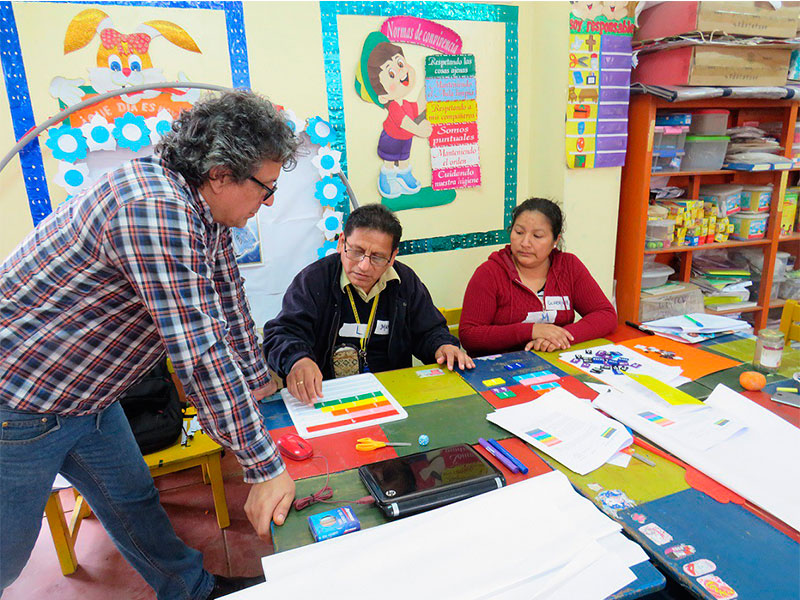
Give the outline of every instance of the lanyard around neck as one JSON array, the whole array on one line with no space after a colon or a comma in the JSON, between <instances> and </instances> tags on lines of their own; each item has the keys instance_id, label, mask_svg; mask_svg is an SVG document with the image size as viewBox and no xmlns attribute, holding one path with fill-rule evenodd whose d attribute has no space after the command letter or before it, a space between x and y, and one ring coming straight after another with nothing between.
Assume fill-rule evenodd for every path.
<instances>
[{"instance_id":1,"label":"lanyard around neck","mask_svg":"<svg viewBox=\"0 0 800 600\"><path fill-rule=\"evenodd\" d=\"M361 350L362 354L366 352L366 347L373 325L375 319L380 293L379 291L373 300L371 309L367 325L367 329L364 335L360 340ZM349 284L346 289L357 325L361 325L359 316Z\"/></svg>"}]
</instances>

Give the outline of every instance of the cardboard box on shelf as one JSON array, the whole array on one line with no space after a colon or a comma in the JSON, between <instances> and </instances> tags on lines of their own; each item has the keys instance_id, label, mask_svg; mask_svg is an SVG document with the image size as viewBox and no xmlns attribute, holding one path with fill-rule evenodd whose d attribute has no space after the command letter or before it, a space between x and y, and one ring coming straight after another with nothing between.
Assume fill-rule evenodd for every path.
<instances>
[{"instance_id":1,"label":"cardboard box on shelf","mask_svg":"<svg viewBox=\"0 0 800 600\"><path fill-rule=\"evenodd\" d=\"M698 31L706 33L721 32L731 35L743 35L785 39L795 37L800 10L800 6L785 2L777 9L767 2L750 1L690 2L661 2L642 11L638 18L638 26L634 33L633 40L649 40Z\"/></svg>"},{"instance_id":2,"label":"cardboard box on shelf","mask_svg":"<svg viewBox=\"0 0 800 600\"><path fill-rule=\"evenodd\" d=\"M703 296L699 287L694 284L684 282L663 293L657 294L642 292L640 302L639 322L644 322L656 319L691 313L704 312Z\"/></svg>"},{"instance_id":3,"label":"cardboard box on shelf","mask_svg":"<svg viewBox=\"0 0 800 600\"><path fill-rule=\"evenodd\" d=\"M639 54L637 67L633 70L632 80L639 83L655 85L736 86L785 86L793 45L749 46L733 46L704 43Z\"/></svg>"}]
</instances>

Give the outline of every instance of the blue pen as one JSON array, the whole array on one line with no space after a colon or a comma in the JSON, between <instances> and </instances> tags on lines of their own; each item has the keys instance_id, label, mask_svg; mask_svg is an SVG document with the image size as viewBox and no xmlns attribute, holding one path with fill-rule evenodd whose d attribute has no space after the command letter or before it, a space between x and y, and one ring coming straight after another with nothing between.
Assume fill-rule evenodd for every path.
<instances>
[{"instance_id":1,"label":"blue pen","mask_svg":"<svg viewBox=\"0 0 800 600\"><path fill-rule=\"evenodd\" d=\"M514 463L521 473L527 474L529 470L523 463L512 454L499 444L494 438L488 440L489 444L490 444L499 452L503 455L509 460Z\"/></svg>"},{"instance_id":2,"label":"blue pen","mask_svg":"<svg viewBox=\"0 0 800 600\"><path fill-rule=\"evenodd\" d=\"M513 462L503 455L498 452L493 448L489 442L483 438L479 438L478 443L488 452L494 457L498 460L507 468L513 473L519 473L519 468Z\"/></svg>"}]
</instances>

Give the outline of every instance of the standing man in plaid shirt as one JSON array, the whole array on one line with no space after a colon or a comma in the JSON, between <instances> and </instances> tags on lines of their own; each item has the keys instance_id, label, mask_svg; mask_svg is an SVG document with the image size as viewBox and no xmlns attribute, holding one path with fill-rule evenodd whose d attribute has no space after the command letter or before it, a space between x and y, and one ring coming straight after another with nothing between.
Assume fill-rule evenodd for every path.
<instances>
[{"instance_id":1,"label":"standing man in plaid shirt","mask_svg":"<svg viewBox=\"0 0 800 600\"><path fill-rule=\"evenodd\" d=\"M58 206L0 266L0 592L18 577L33 548L54 477L60 472L83 494L123 555L155 590L159 599L211 599L244 586L245 582L214 576L203 570L201 554L185 545L174 532L117 398L167 354L196 409L204 431L236 455L252 488L244 508L259 536L268 534L271 521L282 524L294 497L294 486L262 421L256 401L275 391L254 336L254 327L232 248L230 227L242 227L262 204L270 205L281 168L292 165L297 145L291 130L268 101L248 91L236 91L209 98L182 114L157 148L158 156L133 160L107 175L86 192Z\"/></svg>"}]
</instances>

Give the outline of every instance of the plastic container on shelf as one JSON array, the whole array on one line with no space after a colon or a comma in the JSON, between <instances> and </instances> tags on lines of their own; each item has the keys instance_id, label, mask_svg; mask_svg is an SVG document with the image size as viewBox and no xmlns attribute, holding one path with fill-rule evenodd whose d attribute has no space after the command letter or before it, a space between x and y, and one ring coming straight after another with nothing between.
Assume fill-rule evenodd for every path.
<instances>
[{"instance_id":1,"label":"plastic container on shelf","mask_svg":"<svg viewBox=\"0 0 800 600\"><path fill-rule=\"evenodd\" d=\"M673 268L658 262L646 262L643 266L641 289L655 288L664 285L667 281L669 276L675 272Z\"/></svg>"},{"instance_id":2,"label":"plastic container on shelf","mask_svg":"<svg viewBox=\"0 0 800 600\"><path fill-rule=\"evenodd\" d=\"M742 185L722 184L717 185L701 185L699 191L699 199L704 202L712 202L717 206L717 217L729 217L737 213L741 210L741 197L743 189Z\"/></svg>"},{"instance_id":3,"label":"plastic container on shelf","mask_svg":"<svg viewBox=\"0 0 800 600\"><path fill-rule=\"evenodd\" d=\"M765 237L769 216L768 214L752 212L740 212L729 217L733 227L731 238L735 240L747 240L762 239Z\"/></svg>"},{"instance_id":4,"label":"plastic container on shelf","mask_svg":"<svg viewBox=\"0 0 800 600\"><path fill-rule=\"evenodd\" d=\"M688 126L662 126L662 135L660 140L659 147L662 150L671 150L680 151L684 150L685 140L687 136L689 128Z\"/></svg>"},{"instance_id":5,"label":"plastic container on shelf","mask_svg":"<svg viewBox=\"0 0 800 600\"><path fill-rule=\"evenodd\" d=\"M783 299L796 299L800 298L800 270L787 273L784 281L780 285L778 296Z\"/></svg>"},{"instance_id":6,"label":"plastic container on shelf","mask_svg":"<svg viewBox=\"0 0 800 600\"><path fill-rule=\"evenodd\" d=\"M740 197L740 205L742 211L757 212L769 212L773 189L773 185L746 185L742 186L742 191Z\"/></svg>"},{"instance_id":7,"label":"plastic container on shelf","mask_svg":"<svg viewBox=\"0 0 800 600\"><path fill-rule=\"evenodd\" d=\"M657 154L654 151L653 160L653 172L675 172L680 170L682 165L682 161L684 157L684 150L678 150L668 149L660 148Z\"/></svg>"},{"instance_id":8,"label":"plastic container on shelf","mask_svg":"<svg viewBox=\"0 0 800 600\"><path fill-rule=\"evenodd\" d=\"M689 131L690 135L705 136L712 136L725 135L728 123L729 111L721 109L704 109L695 111L692 114L691 126Z\"/></svg>"},{"instance_id":9,"label":"plastic container on shelf","mask_svg":"<svg viewBox=\"0 0 800 600\"><path fill-rule=\"evenodd\" d=\"M775 275L781 275L786 274L789 270L789 261L792 256L789 252L781 251L776 252L775 265L774 271Z\"/></svg>"},{"instance_id":10,"label":"plastic container on shelf","mask_svg":"<svg viewBox=\"0 0 800 600\"><path fill-rule=\"evenodd\" d=\"M671 247L672 243L672 238L664 239L666 238L653 238L645 237L645 250L657 250Z\"/></svg>"},{"instance_id":11,"label":"plastic container on shelf","mask_svg":"<svg viewBox=\"0 0 800 600\"><path fill-rule=\"evenodd\" d=\"M664 130L664 126L655 126L653 136L653 146L654 150L661 147L661 141Z\"/></svg>"},{"instance_id":12,"label":"plastic container on shelf","mask_svg":"<svg viewBox=\"0 0 800 600\"><path fill-rule=\"evenodd\" d=\"M671 219L661 219L657 220L649 220L646 225L646 237L653 239L671 239L673 235L675 227L675 220Z\"/></svg>"},{"instance_id":13,"label":"plastic container on shelf","mask_svg":"<svg viewBox=\"0 0 800 600\"><path fill-rule=\"evenodd\" d=\"M655 204L651 204L648 208L648 220L654 220L665 219L669 214L669 210L665 207Z\"/></svg>"},{"instance_id":14,"label":"plastic container on shelf","mask_svg":"<svg viewBox=\"0 0 800 600\"><path fill-rule=\"evenodd\" d=\"M730 138L727 136L696 136L690 135L686 137L684 146L685 154L682 164L683 171L713 171L720 170L724 161L725 156Z\"/></svg>"}]
</instances>

